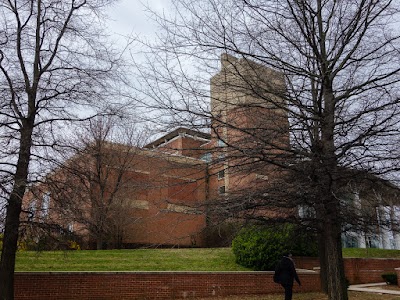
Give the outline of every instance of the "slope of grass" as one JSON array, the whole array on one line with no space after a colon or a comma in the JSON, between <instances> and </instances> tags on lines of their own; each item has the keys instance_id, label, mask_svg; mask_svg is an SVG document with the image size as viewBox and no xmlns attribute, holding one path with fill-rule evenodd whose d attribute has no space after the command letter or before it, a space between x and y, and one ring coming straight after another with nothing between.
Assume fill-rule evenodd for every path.
<instances>
[{"instance_id":1,"label":"slope of grass","mask_svg":"<svg viewBox=\"0 0 400 300\"><path fill-rule=\"evenodd\" d=\"M242 271L247 269L236 264L234 256L230 248L221 248L213 249L147 249L125 250L115 250L93 251L95 250L69 251L65 252L61 251L35 252L26 251L17 253L16 271Z\"/></svg>"},{"instance_id":2,"label":"slope of grass","mask_svg":"<svg viewBox=\"0 0 400 300\"><path fill-rule=\"evenodd\" d=\"M345 257L366 258L400 258L400 250L388 250L372 248L344 248L343 251L343 256Z\"/></svg>"},{"instance_id":3,"label":"slope of grass","mask_svg":"<svg viewBox=\"0 0 400 300\"><path fill-rule=\"evenodd\" d=\"M55 251L37 252L25 251L17 253L16 270L19 271L243 271L250 270L236 264L234 255L230 248L212 248L210 249L147 249L125 250L109 250L97 251L93 250L71 251ZM400 258L400 250L364 249L351 249L343 249L343 257L367 257Z\"/></svg>"}]
</instances>

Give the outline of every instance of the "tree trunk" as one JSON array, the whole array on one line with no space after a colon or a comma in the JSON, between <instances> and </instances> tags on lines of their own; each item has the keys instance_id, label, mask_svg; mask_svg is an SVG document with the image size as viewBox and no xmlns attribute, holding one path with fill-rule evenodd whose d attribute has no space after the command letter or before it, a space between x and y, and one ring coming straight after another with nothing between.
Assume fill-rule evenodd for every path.
<instances>
[{"instance_id":1,"label":"tree trunk","mask_svg":"<svg viewBox=\"0 0 400 300\"><path fill-rule=\"evenodd\" d=\"M14 280L15 258L17 250L17 245L19 230L21 206L22 203L19 195L21 191L16 191L18 188L15 188L9 200L6 211L6 218L2 252L1 256L0 271L0 299L5 300L13 299L14 293ZM22 190L22 187L17 190Z\"/></svg>"},{"instance_id":2,"label":"tree trunk","mask_svg":"<svg viewBox=\"0 0 400 300\"><path fill-rule=\"evenodd\" d=\"M322 229L319 230L321 230L318 234L319 257L320 269L320 275L321 287L322 291L326 294L328 293L327 278L327 263L326 259L325 242L325 234Z\"/></svg>"},{"instance_id":3,"label":"tree trunk","mask_svg":"<svg viewBox=\"0 0 400 300\"><path fill-rule=\"evenodd\" d=\"M324 228L325 234L325 243L324 241L325 249L326 273L328 297L329 300L348 300L347 286L345 277L342 253L341 234L341 226L339 221L338 223L338 210L336 209L335 211L329 210L329 214L327 216Z\"/></svg>"},{"instance_id":4,"label":"tree trunk","mask_svg":"<svg viewBox=\"0 0 400 300\"><path fill-rule=\"evenodd\" d=\"M14 185L8 201L6 212L6 218L2 254L1 252L0 271L0 300L10 300L14 299L14 273L20 222L20 215L22 207L22 200L26 190L30 157L32 141L31 141L33 126L33 120L29 123L24 120L25 126L21 129L20 150L14 180Z\"/></svg>"},{"instance_id":5,"label":"tree trunk","mask_svg":"<svg viewBox=\"0 0 400 300\"><path fill-rule=\"evenodd\" d=\"M103 240L101 238L97 238L96 243L96 250L103 250Z\"/></svg>"}]
</instances>

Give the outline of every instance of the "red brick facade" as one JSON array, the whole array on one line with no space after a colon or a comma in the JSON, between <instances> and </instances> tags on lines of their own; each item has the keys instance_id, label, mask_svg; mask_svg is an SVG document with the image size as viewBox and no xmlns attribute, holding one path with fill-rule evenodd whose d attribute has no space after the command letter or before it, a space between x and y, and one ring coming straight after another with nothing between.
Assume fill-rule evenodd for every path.
<instances>
[{"instance_id":1,"label":"red brick facade","mask_svg":"<svg viewBox=\"0 0 400 300\"><path fill-rule=\"evenodd\" d=\"M350 281L351 284L355 284L372 283L383 282L382 274L387 273L396 273L395 269L400 265L400 259L383 259L375 258L377 259L367 258L345 258L344 262L346 278Z\"/></svg>"},{"instance_id":2,"label":"red brick facade","mask_svg":"<svg viewBox=\"0 0 400 300\"><path fill-rule=\"evenodd\" d=\"M400 259L372 258L344 258L344 262L345 276L349 280L350 284L357 284L374 283L383 282L382 274L387 273L395 273L400 271L400 270L394 270L399 266L400 268ZM297 268L302 269L318 270L319 264L318 258L308 257L296 257L295 260Z\"/></svg>"},{"instance_id":3,"label":"red brick facade","mask_svg":"<svg viewBox=\"0 0 400 300\"><path fill-rule=\"evenodd\" d=\"M289 145L288 120L282 109L261 104L261 100L256 97L247 95L246 86L239 90L230 88L226 81L240 82L244 80L232 73L233 66L241 68L251 76L255 68L264 75L271 77L271 84L280 89L285 86L282 75L270 69L256 65L249 67L249 63L229 56L222 56L222 70L211 79L211 108L213 116L211 120L211 134L204 133L184 128L178 128L140 149L128 148L122 145L108 143L104 148L107 159L101 160L106 169L116 168L114 176L110 176L110 191L120 179L126 183L115 198L119 198L124 208L112 214L101 216L112 227L119 228L118 241L125 247L135 247L141 245L197 247L211 246L209 235L204 234L208 221L216 217L207 212L207 200L219 200L227 194L242 193L247 189L251 189L256 185L265 185L276 173L271 167L264 165L255 169L253 163L249 169L247 161L237 157L235 151L227 150L226 143L252 148L257 141L256 136L262 132L266 134L270 128L280 128L281 135L271 137L275 144ZM72 218L73 211L64 211L63 201L72 197L67 193L49 205L52 211L47 218L54 216L64 216L65 220L52 219L53 223L65 222L62 226L73 227L76 234L81 235L88 245L94 245L97 239L97 249L104 241L99 232L83 226L87 220L80 221ZM97 209L97 214L102 215L97 207L93 208L92 201L84 202L85 195L79 195L74 206L91 216L96 214L91 212ZM131 163L123 175L117 180L118 164L125 161L126 152L132 152L132 157L126 157ZM245 134L240 130L221 127L221 122L227 119L238 127L252 128L251 133ZM96 163L87 158L76 157L81 163L86 164L87 169L96 168ZM111 200L96 199L96 205L100 207L113 208L108 204ZM76 186L81 179L77 178L65 186ZM87 198L97 193L90 191ZM112 225L114 219L120 221ZM52 196L57 193L46 192ZM281 102L278 97L274 101ZM275 148L267 151L277 151ZM117 234L107 233L112 236Z\"/></svg>"},{"instance_id":4,"label":"red brick facade","mask_svg":"<svg viewBox=\"0 0 400 300\"><path fill-rule=\"evenodd\" d=\"M138 149L133 152L129 164L120 180L123 182L117 192L114 201L121 201L121 207L105 206L110 212L106 217L112 221L120 222L123 227L122 243L124 247L151 246L180 246L184 247L203 246L205 242L202 233L206 225L206 216L204 212L204 204L207 187L205 163L199 159L166 153L160 150ZM44 222L49 223L57 223L62 226L73 223L74 233L82 237L83 242L80 246L93 248L92 237L90 237L90 230L85 228L80 219L75 219L76 215L81 216L87 212L88 221L95 223L96 219L91 219L90 213L92 209L88 194L82 186L82 197L76 197L75 210L67 211L63 201L69 194L56 197L57 187L54 193L51 186L43 189L52 197ZM78 175L74 180L74 174L70 174L67 179L66 185L73 185L75 190L79 189L80 183ZM119 151L124 151L123 146L109 146L110 157L117 157ZM35 217L44 218L40 210L41 202L36 200ZM113 188L115 179L119 175L111 172L107 183ZM31 205L29 201L36 198L32 195L28 195L25 200L27 209ZM89 158L87 162L88 170L90 166ZM106 160L105 165L109 164Z\"/></svg>"},{"instance_id":5,"label":"red brick facade","mask_svg":"<svg viewBox=\"0 0 400 300\"><path fill-rule=\"evenodd\" d=\"M199 297L217 298L218 296L237 295L258 295L276 293L282 293L283 289L280 285L273 282L273 272L222 272L218 273L212 272L106 272L102 273L66 272L45 272L41 273L15 273L15 300L41 300L46 299L69 300L111 300L136 299L140 300L147 299L193 299ZM298 272L302 282L302 287L295 285L294 292L303 292L320 291L319 274L314 272Z\"/></svg>"},{"instance_id":6,"label":"red brick facade","mask_svg":"<svg viewBox=\"0 0 400 300\"><path fill-rule=\"evenodd\" d=\"M75 299L84 300L94 299L98 300L147 299L191 299L199 297L217 298L218 296L237 295L258 295L284 292L281 286L273 282L273 272L268 271L264 272L16 272L15 277L15 300L40 300L47 299L70 300ZM400 279L400 259L377 259L345 258L345 272L350 284L373 283L384 281L381 276L384 273L396 273ZM301 288L295 283L294 292L320 292L320 281L318 272L305 270L298 270L302 284ZM295 261L298 269L306 268L311 270L319 265L317 258L308 258L296 257Z\"/></svg>"}]
</instances>

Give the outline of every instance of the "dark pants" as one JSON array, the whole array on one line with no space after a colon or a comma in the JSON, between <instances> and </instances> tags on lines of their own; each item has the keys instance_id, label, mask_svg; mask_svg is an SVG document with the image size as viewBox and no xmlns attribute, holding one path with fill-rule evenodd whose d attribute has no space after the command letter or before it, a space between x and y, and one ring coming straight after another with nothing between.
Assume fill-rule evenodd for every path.
<instances>
[{"instance_id":1,"label":"dark pants","mask_svg":"<svg viewBox=\"0 0 400 300\"><path fill-rule=\"evenodd\" d=\"M283 287L285 291L285 300L292 300L292 296L293 284L281 284Z\"/></svg>"}]
</instances>

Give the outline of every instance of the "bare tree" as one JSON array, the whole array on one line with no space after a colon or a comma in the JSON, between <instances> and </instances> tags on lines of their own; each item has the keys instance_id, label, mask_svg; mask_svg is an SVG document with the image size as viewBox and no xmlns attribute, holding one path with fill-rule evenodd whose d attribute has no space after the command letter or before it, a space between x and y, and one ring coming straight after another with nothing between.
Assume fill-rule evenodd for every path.
<instances>
[{"instance_id":1,"label":"bare tree","mask_svg":"<svg viewBox=\"0 0 400 300\"><path fill-rule=\"evenodd\" d=\"M120 57L106 40L107 36L99 29L104 17L101 9L115 1L91 0L82 0L54 1L50 0L10 1L0 3L0 76L1 160L1 171L2 193L6 194L7 205L3 248L0 266L0 299L13 299L13 276L22 201L28 182L41 172L40 167L46 166L45 160L54 156L54 151L60 149L60 143L66 133L65 126L70 127L77 121L82 121L96 115L98 111L105 113L116 113L106 101L115 91ZM121 86L124 81L121 76L117 81Z\"/></svg>"},{"instance_id":2,"label":"bare tree","mask_svg":"<svg viewBox=\"0 0 400 300\"><path fill-rule=\"evenodd\" d=\"M244 174L251 169L264 184L247 181L247 189L230 190L225 197L225 214L232 217L237 211L251 212L260 219L291 219L291 211L301 205L312 208L314 226L319 234L322 273L326 274L327 291L330 300L346 300L347 296L341 248L341 233L350 211L338 195L356 175L361 177L359 185L371 175L393 180L399 168L399 155L393 140L399 137L399 34L398 29L399 5L394 1L355 0L349 1L334 1L322 0L304 1L252 0L230 1L211 0L197 1L174 0L176 15L170 18L163 16L155 16L164 31L159 45L150 45L152 53L148 63L142 70L141 88L152 107L172 112L168 117L158 119L173 125L204 126L202 119L211 119L212 135L223 143L226 172ZM222 53L229 53L223 56L221 73L212 78L211 93L208 88L210 76L216 73L217 57ZM269 213L275 206L278 212Z\"/></svg>"},{"instance_id":3,"label":"bare tree","mask_svg":"<svg viewBox=\"0 0 400 300\"><path fill-rule=\"evenodd\" d=\"M61 223L73 223L77 234L89 239L90 243L95 243L97 249L103 249L105 245L121 247L124 234L123 230L134 221L128 195L133 196L138 189L143 187L143 183L137 180L132 171L137 163L138 141L144 141L143 135L130 126L118 128L112 118L100 118L92 122L75 141L76 149L75 154L60 167L50 174L45 184L51 191L53 206L51 214L55 216L64 215L69 219Z\"/></svg>"}]
</instances>

